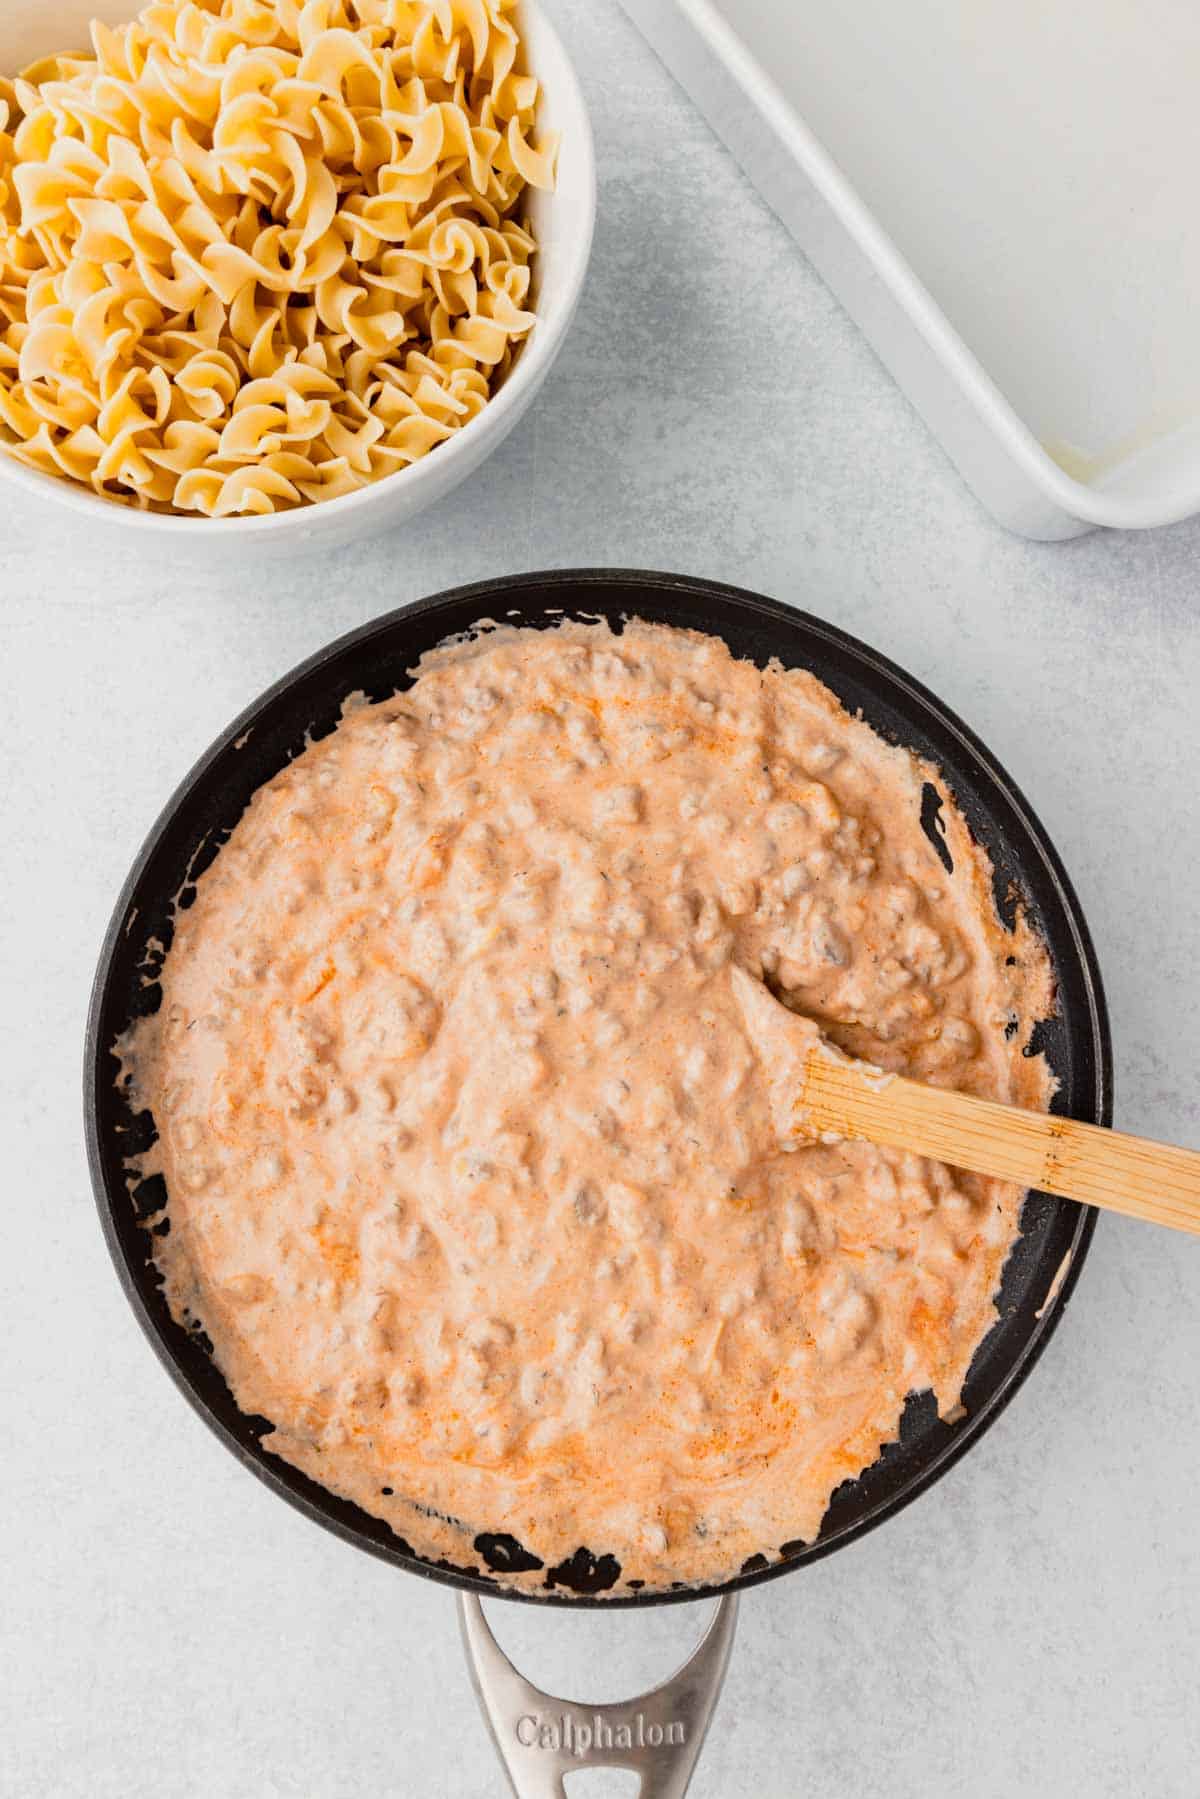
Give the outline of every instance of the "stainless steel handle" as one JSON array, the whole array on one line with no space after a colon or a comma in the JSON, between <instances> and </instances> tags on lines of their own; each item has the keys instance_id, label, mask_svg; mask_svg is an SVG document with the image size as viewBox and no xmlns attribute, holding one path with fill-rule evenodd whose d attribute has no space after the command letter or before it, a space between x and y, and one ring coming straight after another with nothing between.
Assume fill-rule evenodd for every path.
<instances>
[{"instance_id":1,"label":"stainless steel handle","mask_svg":"<svg viewBox=\"0 0 1200 1799\"><path fill-rule=\"evenodd\" d=\"M516 1799L566 1799L563 1774L586 1767L603 1766L632 1769L643 1776L638 1799L684 1799L723 1684L736 1628L738 1601L736 1595L722 1598L697 1650L673 1676L644 1695L621 1703L586 1706L549 1695L524 1679L499 1647L486 1621L478 1597L465 1594L459 1597L460 1624L473 1684Z\"/></svg>"}]
</instances>

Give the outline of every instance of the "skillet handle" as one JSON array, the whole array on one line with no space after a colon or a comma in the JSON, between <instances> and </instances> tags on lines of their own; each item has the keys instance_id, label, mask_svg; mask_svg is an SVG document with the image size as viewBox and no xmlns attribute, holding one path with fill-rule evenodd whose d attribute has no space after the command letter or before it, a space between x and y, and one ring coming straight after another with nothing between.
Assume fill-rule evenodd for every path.
<instances>
[{"instance_id":1,"label":"skillet handle","mask_svg":"<svg viewBox=\"0 0 1200 1799\"><path fill-rule=\"evenodd\" d=\"M475 1594L461 1594L458 1601L460 1623L473 1685L516 1799L566 1799L563 1774L589 1767L628 1768L643 1776L638 1799L684 1799L723 1684L736 1628L738 1596L723 1597L697 1650L675 1674L645 1695L617 1704L586 1706L551 1696L525 1680L498 1646Z\"/></svg>"}]
</instances>

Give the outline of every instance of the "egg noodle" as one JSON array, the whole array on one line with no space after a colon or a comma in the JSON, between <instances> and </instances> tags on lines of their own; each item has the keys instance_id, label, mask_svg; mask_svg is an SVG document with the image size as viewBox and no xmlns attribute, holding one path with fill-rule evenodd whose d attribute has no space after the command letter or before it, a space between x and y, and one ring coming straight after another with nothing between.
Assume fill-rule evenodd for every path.
<instances>
[{"instance_id":1,"label":"egg noodle","mask_svg":"<svg viewBox=\"0 0 1200 1799\"><path fill-rule=\"evenodd\" d=\"M345 494L414 463L469 423L488 402L536 320L528 305L534 238L520 216L527 188L553 185L555 143L533 141L539 83L524 71L512 0L160 0L121 29L92 25L92 56L54 56L0 86L0 444L23 462L139 508L217 516L267 513Z\"/></svg>"}]
</instances>

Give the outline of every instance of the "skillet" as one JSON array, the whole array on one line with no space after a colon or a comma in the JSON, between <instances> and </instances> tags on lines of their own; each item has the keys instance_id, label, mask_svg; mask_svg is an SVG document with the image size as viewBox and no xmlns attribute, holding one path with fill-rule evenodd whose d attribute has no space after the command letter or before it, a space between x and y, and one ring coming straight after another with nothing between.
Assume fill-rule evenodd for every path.
<instances>
[{"instance_id":1,"label":"skillet","mask_svg":"<svg viewBox=\"0 0 1200 1799\"><path fill-rule=\"evenodd\" d=\"M119 1086L115 1039L160 1002L157 979L176 916L255 791L312 741L335 729L344 697L357 690L377 701L406 686L422 653L484 619L543 627L566 617L606 618L615 631L632 615L719 635L738 656L808 668L884 738L935 763L994 867L996 905L1006 920L1021 905L1051 953L1057 1009L1033 1037L1059 1083L1051 1109L1091 1123L1112 1122L1112 1052L1103 989L1088 929L1060 859L1020 792L979 740L929 692L894 664L824 621L733 587L663 573L581 570L515 576L464 587L403 607L332 643L288 674L233 722L187 776L151 830L120 894L102 949L90 1007L85 1056L85 1109L89 1162L103 1229L119 1279L148 1338L180 1390L241 1463L312 1520L382 1560L459 1590L461 1622L476 1691L517 1795L563 1795L562 1773L589 1764L639 1769L644 1799L676 1799L685 1792L728 1661L740 1590L805 1567L871 1530L922 1493L980 1438L1029 1374L1071 1299L1093 1234L1096 1213L1036 1192L1028 1197L997 1300L999 1319L975 1356L963 1393L964 1416L954 1423L939 1420L931 1394L909 1396L899 1436L862 1475L838 1488L815 1543L769 1544L720 1583L647 1592L622 1579L619 1562L603 1543L582 1544L533 1591L506 1590L503 1575L532 1564L524 1545L483 1525L456 1561L425 1561L386 1524L314 1483L262 1447L270 1422L239 1411L202 1334L175 1323L165 1304L146 1221L163 1205L162 1183L133 1175L126 1159L150 1147L153 1118L134 1113ZM716 1598L720 1607L699 1649L679 1673L652 1693L618 1706L583 1707L544 1694L526 1683L496 1647L478 1602L488 1594L537 1604L637 1606ZM921 821L943 858L936 789L926 787Z\"/></svg>"}]
</instances>

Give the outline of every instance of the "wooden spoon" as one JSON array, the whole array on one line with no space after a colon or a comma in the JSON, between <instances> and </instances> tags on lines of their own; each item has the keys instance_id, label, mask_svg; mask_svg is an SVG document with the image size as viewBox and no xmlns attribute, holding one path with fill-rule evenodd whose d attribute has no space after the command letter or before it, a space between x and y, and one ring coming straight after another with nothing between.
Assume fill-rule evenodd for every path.
<instances>
[{"instance_id":1,"label":"wooden spoon","mask_svg":"<svg viewBox=\"0 0 1200 1799\"><path fill-rule=\"evenodd\" d=\"M735 967L732 981L750 1039L768 1075L774 1124L783 1146L823 1140L860 1140L921 1155L955 1167L1200 1235L1200 1152L1163 1145L1083 1123L933 1087L882 1070L843 1054L823 1038L817 1026L778 1003L760 981Z\"/></svg>"}]
</instances>

